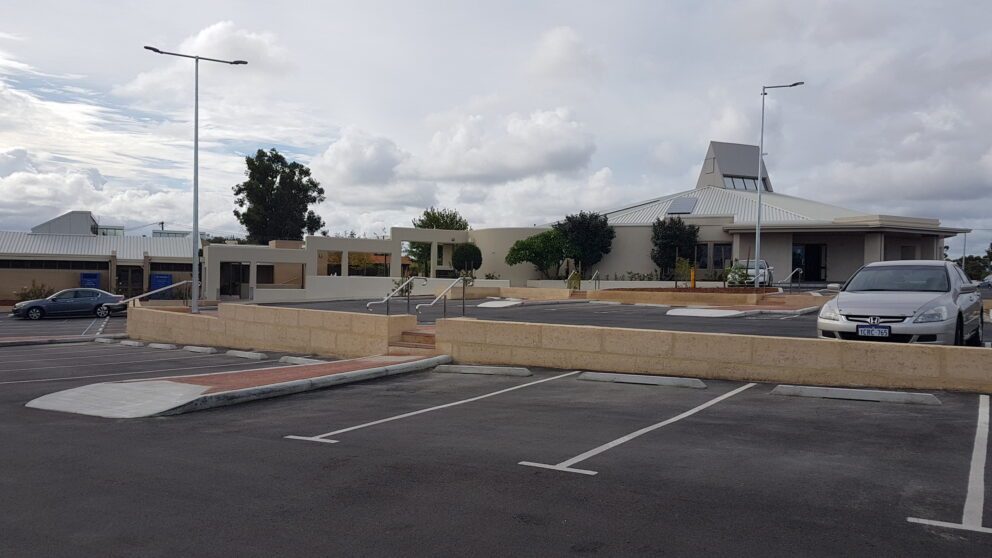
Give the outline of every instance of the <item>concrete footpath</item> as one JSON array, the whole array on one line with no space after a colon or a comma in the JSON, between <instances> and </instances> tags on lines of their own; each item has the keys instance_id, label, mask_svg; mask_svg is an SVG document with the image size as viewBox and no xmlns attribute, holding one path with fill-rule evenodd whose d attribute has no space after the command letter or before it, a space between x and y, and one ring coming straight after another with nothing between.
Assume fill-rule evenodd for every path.
<instances>
[{"instance_id":1,"label":"concrete footpath","mask_svg":"<svg viewBox=\"0 0 992 558\"><path fill-rule=\"evenodd\" d=\"M381 355L309 365L285 366L241 371L93 384L49 394L30 401L25 405L30 408L110 418L137 418L177 414L314 390L336 385L428 369L452 361L447 355L429 357Z\"/></svg>"}]
</instances>

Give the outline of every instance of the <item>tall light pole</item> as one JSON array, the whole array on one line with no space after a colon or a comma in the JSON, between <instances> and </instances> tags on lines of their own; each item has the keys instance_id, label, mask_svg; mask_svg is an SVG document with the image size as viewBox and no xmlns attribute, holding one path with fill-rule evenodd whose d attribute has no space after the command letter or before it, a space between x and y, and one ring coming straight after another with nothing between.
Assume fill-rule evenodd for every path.
<instances>
[{"instance_id":1,"label":"tall light pole","mask_svg":"<svg viewBox=\"0 0 992 558\"><path fill-rule=\"evenodd\" d=\"M192 267L191 313L199 313L199 298L200 276L199 256L200 244L198 221L198 72L200 60L210 61L232 65L245 65L248 61L240 60L231 61L165 51L151 46L144 46L144 48L155 53L192 59L194 60L194 158L193 181L193 228L192 232L193 240Z\"/></svg>"},{"instance_id":2,"label":"tall light pole","mask_svg":"<svg viewBox=\"0 0 992 558\"><path fill-rule=\"evenodd\" d=\"M765 99L768 89L785 88L789 88L804 85L804 81L800 81L785 85L762 86L762 105L758 160L757 183L758 196L757 207L757 215L755 245L755 269L754 273L755 281L755 287L759 287L759 277L761 257L761 230L762 208L762 193L764 189L764 184L762 180L763 156L763 138L765 115ZM769 274L766 270L766 282Z\"/></svg>"}]
</instances>

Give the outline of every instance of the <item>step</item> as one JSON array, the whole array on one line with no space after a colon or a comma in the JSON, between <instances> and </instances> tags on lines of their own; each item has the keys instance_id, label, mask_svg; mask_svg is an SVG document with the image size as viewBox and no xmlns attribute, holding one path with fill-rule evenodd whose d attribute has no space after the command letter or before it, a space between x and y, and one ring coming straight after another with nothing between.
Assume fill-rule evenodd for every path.
<instances>
[{"instance_id":1,"label":"step","mask_svg":"<svg viewBox=\"0 0 992 558\"><path fill-rule=\"evenodd\" d=\"M402 341L391 341L389 344L390 347L401 347L416 348L435 349L435 343L410 342L400 340Z\"/></svg>"},{"instance_id":2,"label":"step","mask_svg":"<svg viewBox=\"0 0 992 558\"><path fill-rule=\"evenodd\" d=\"M569 298L572 299L588 299L588 292L579 290L580 291L571 291Z\"/></svg>"},{"instance_id":3,"label":"step","mask_svg":"<svg viewBox=\"0 0 992 558\"><path fill-rule=\"evenodd\" d=\"M430 346L434 346L435 342L435 335L433 332L417 331L406 331L401 333L400 341L406 343L430 344Z\"/></svg>"}]
</instances>

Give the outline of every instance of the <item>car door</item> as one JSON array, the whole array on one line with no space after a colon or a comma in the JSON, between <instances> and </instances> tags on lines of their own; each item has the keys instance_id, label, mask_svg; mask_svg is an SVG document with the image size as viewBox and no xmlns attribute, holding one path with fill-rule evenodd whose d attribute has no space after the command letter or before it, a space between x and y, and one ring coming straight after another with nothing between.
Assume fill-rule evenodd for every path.
<instances>
[{"instance_id":1,"label":"car door","mask_svg":"<svg viewBox=\"0 0 992 558\"><path fill-rule=\"evenodd\" d=\"M977 290L972 290L972 292L960 292L962 287L971 286L971 282L967 277L963 270L957 265L953 265L958 281L957 289L959 294L957 299L957 303L962 313L964 320L964 330L966 336L978 327L981 317L982 306L981 297Z\"/></svg>"},{"instance_id":2,"label":"car door","mask_svg":"<svg viewBox=\"0 0 992 558\"><path fill-rule=\"evenodd\" d=\"M88 290L80 290L76 292L75 303L72 312L78 314L89 314L94 312L98 301L99 295L98 291Z\"/></svg>"},{"instance_id":3,"label":"car door","mask_svg":"<svg viewBox=\"0 0 992 558\"><path fill-rule=\"evenodd\" d=\"M45 313L49 315L66 315L72 313L76 302L76 291L68 290L55 294L45 305Z\"/></svg>"}]
</instances>

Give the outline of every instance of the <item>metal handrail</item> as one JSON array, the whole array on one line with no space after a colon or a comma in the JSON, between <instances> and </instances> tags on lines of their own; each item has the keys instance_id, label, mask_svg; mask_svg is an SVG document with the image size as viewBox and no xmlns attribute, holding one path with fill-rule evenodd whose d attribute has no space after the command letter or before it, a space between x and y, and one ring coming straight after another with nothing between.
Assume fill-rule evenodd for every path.
<instances>
[{"instance_id":1,"label":"metal handrail","mask_svg":"<svg viewBox=\"0 0 992 558\"><path fill-rule=\"evenodd\" d=\"M600 285L599 274L600 274L599 270L596 270L590 280L593 284L593 290L599 290Z\"/></svg>"},{"instance_id":2,"label":"metal handrail","mask_svg":"<svg viewBox=\"0 0 992 558\"><path fill-rule=\"evenodd\" d=\"M565 287L569 289L570 282L573 276L579 273L577 269L574 269L565 280Z\"/></svg>"},{"instance_id":3,"label":"metal handrail","mask_svg":"<svg viewBox=\"0 0 992 558\"><path fill-rule=\"evenodd\" d=\"M446 304L447 298L446 296L450 290L460 282L461 282L463 287L462 298L462 315L464 318L466 309L465 298L465 289L467 285L473 278L467 277L459 277L444 289L432 302L419 304L415 308L417 314L419 315L421 311L421 308L434 306L439 300L443 300L443 317L446 318Z\"/></svg>"},{"instance_id":4,"label":"metal handrail","mask_svg":"<svg viewBox=\"0 0 992 558\"><path fill-rule=\"evenodd\" d=\"M162 292L180 286L187 284L192 284L192 280L185 280L144 293L121 301L117 304L127 304L131 305L132 302L148 296Z\"/></svg>"},{"instance_id":5,"label":"metal handrail","mask_svg":"<svg viewBox=\"0 0 992 558\"><path fill-rule=\"evenodd\" d=\"M795 268L789 275L782 280L777 283L779 285L790 284L790 292L792 287L792 283L791 279L798 273L799 279L797 283L799 289L801 290L801 285L804 272L803 268Z\"/></svg>"},{"instance_id":6,"label":"metal handrail","mask_svg":"<svg viewBox=\"0 0 992 558\"><path fill-rule=\"evenodd\" d=\"M416 279L423 279L423 286L428 285L428 279L425 277L414 276L409 278L393 291L381 300L368 302L366 306L368 311L371 312L373 305L382 304L386 304L386 314L390 316L390 307L389 302L396 294L400 292L411 282ZM410 310L410 296L412 292L412 287L407 293L407 314Z\"/></svg>"}]
</instances>

